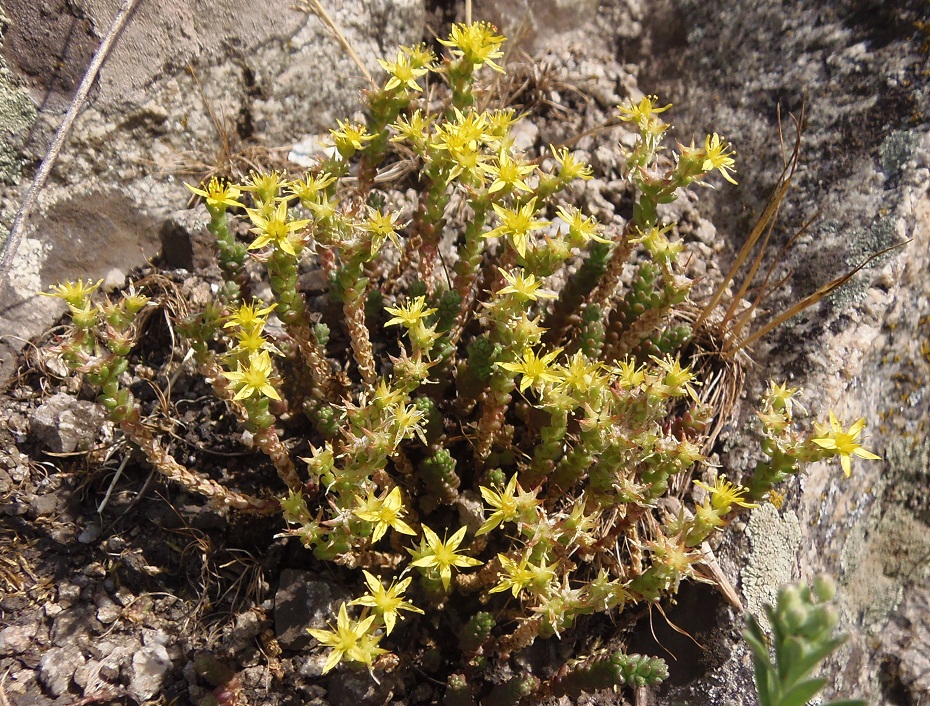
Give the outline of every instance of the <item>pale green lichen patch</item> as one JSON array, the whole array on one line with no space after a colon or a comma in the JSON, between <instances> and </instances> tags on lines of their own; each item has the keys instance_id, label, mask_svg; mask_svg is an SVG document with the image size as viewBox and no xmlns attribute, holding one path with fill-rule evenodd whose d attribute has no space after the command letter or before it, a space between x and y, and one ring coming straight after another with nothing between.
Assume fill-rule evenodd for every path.
<instances>
[{"instance_id":1,"label":"pale green lichen patch","mask_svg":"<svg viewBox=\"0 0 930 706\"><path fill-rule=\"evenodd\" d=\"M826 299L838 310L844 310L861 302L866 298L875 277L874 273L899 255L899 250L895 249L880 255L883 251L906 242L906 223L897 215L884 215L877 218L867 226L854 228L847 232L842 257L847 270L852 270L867 262L865 270L874 274L864 274L860 272L849 281L830 294ZM820 230L821 236L834 236L842 231L843 227L838 222L828 222Z\"/></svg>"},{"instance_id":2,"label":"pale green lichen patch","mask_svg":"<svg viewBox=\"0 0 930 706\"><path fill-rule=\"evenodd\" d=\"M766 604L775 604L779 587L795 578L798 552L801 540L800 520L792 510L781 515L772 504L765 504L751 512L747 527L747 534L752 546L747 565L741 573L743 593L746 599L748 612L758 617L763 626L768 630L768 623L763 609Z\"/></svg>"},{"instance_id":3,"label":"pale green lichen patch","mask_svg":"<svg viewBox=\"0 0 930 706\"><path fill-rule=\"evenodd\" d=\"M917 149L920 139L916 132L909 130L898 130L889 134L883 141L879 149L879 157L882 170L888 177L895 179L899 177L907 167L908 163L913 157Z\"/></svg>"},{"instance_id":4,"label":"pale green lichen patch","mask_svg":"<svg viewBox=\"0 0 930 706\"><path fill-rule=\"evenodd\" d=\"M930 456L930 443L925 438L917 443L905 438L891 438L884 452L892 474L875 488L875 494L883 500L875 503L866 520L855 525L845 545L841 561L846 587L844 591L849 609L867 632L877 634L897 609L908 586L925 584L930 577L930 565L926 562L930 547L930 528L926 522L926 495L927 463Z\"/></svg>"},{"instance_id":5,"label":"pale green lichen patch","mask_svg":"<svg viewBox=\"0 0 930 706\"><path fill-rule=\"evenodd\" d=\"M35 121L37 113L27 89L17 85L5 62L0 59L0 183L14 184L18 181L23 162L20 152L15 146L15 136L29 129ZM0 34L8 26L9 22L0 9Z\"/></svg>"},{"instance_id":6,"label":"pale green lichen patch","mask_svg":"<svg viewBox=\"0 0 930 706\"><path fill-rule=\"evenodd\" d=\"M11 146L11 136L21 133L32 125L36 117L36 110L26 89L13 85L5 68L0 65L0 182L14 184L19 178L23 160L18 150Z\"/></svg>"}]
</instances>

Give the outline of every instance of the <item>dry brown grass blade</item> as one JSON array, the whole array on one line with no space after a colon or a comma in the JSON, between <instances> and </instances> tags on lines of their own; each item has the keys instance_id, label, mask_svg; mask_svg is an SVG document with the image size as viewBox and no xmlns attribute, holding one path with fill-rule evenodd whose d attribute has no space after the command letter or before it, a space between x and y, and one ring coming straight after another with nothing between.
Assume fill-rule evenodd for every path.
<instances>
[{"instance_id":1,"label":"dry brown grass blade","mask_svg":"<svg viewBox=\"0 0 930 706\"><path fill-rule=\"evenodd\" d=\"M230 128L227 119L218 115L212 104L208 99L194 67L189 63L187 70L196 86L203 105L208 114L216 132L219 143L219 149L213 161L217 169L222 169L223 165L230 163L234 154L233 141L234 129Z\"/></svg>"},{"instance_id":2,"label":"dry brown grass blade","mask_svg":"<svg viewBox=\"0 0 930 706\"><path fill-rule=\"evenodd\" d=\"M746 348L765 335L802 311L814 305L846 283L856 274L876 259L887 253L903 246L911 242L910 239L901 243L895 244L872 255L849 272L833 280L798 302L773 320L751 335L728 349L735 352Z\"/></svg>"},{"instance_id":3,"label":"dry brown grass blade","mask_svg":"<svg viewBox=\"0 0 930 706\"><path fill-rule=\"evenodd\" d=\"M616 128L622 124L616 119L611 118L598 125L595 126L561 142L554 143L553 145L556 149L569 148L573 147L581 140L586 137L597 135L611 130ZM578 94L584 95L581 91L577 91Z\"/></svg>"},{"instance_id":4,"label":"dry brown grass blade","mask_svg":"<svg viewBox=\"0 0 930 706\"><path fill-rule=\"evenodd\" d=\"M738 593L733 584L722 568L708 542L704 541L701 546L703 557L700 562L696 562L694 566L704 579L712 583L730 605L742 613L744 609Z\"/></svg>"},{"instance_id":5,"label":"dry brown grass blade","mask_svg":"<svg viewBox=\"0 0 930 706\"><path fill-rule=\"evenodd\" d=\"M765 255L777 217L777 208L766 229L765 236L754 260L739 289L733 297L719 326L721 331L726 331L729 323L735 315L740 303L743 301L761 265ZM750 307L750 315L755 306L755 301L754 305Z\"/></svg>"},{"instance_id":6,"label":"dry brown grass blade","mask_svg":"<svg viewBox=\"0 0 930 706\"><path fill-rule=\"evenodd\" d=\"M507 51L507 76L496 75L490 90L483 92L479 105L484 110L493 103L514 108L520 117L537 113L544 107L554 115L562 119L568 119L569 111L565 106L550 99L552 92L563 94L572 93L583 103L588 104L593 100L589 93L569 82L559 79L551 65L541 62L523 50ZM567 142L556 144L559 148L573 144L588 134L596 134L614 127L619 123L612 118L603 125L595 127L571 138Z\"/></svg>"},{"instance_id":7,"label":"dry brown grass blade","mask_svg":"<svg viewBox=\"0 0 930 706\"><path fill-rule=\"evenodd\" d=\"M320 0L301 0L296 9L316 15L333 35L372 86L376 87L375 81L357 53L344 34L323 6Z\"/></svg>"},{"instance_id":8,"label":"dry brown grass blade","mask_svg":"<svg viewBox=\"0 0 930 706\"><path fill-rule=\"evenodd\" d=\"M692 635L689 632L675 624L668 616L661 604L658 602L650 605L650 608L654 606L660 613L669 627L674 631L690 639L701 650L706 651L706 646L700 642ZM678 659L672 652L659 643L652 626L652 616L650 611L650 627L653 637L676 662Z\"/></svg>"},{"instance_id":9,"label":"dry brown grass blade","mask_svg":"<svg viewBox=\"0 0 930 706\"><path fill-rule=\"evenodd\" d=\"M9 667L0 680L0 706L10 706L10 703L6 695L5 690L5 684L8 676L12 668L13 667Z\"/></svg>"},{"instance_id":10,"label":"dry brown grass blade","mask_svg":"<svg viewBox=\"0 0 930 706\"><path fill-rule=\"evenodd\" d=\"M739 333L752 319L765 297L783 285L791 275L790 271L781 279L770 286L769 285L775 266L783 260L785 254L797 241L803 235L807 232L810 226L820 215L819 211L802 226L779 251L770 265L762 282L758 288L758 292L750 305L732 326L728 326L730 311L724 319L720 327L721 331L726 331L726 337L727 341L738 339ZM725 345L723 349L728 350L729 345ZM760 256L764 250L764 244Z\"/></svg>"},{"instance_id":11,"label":"dry brown grass blade","mask_svg":"<svg viewBox=\"0 0 930 706\"><path fill-rule=\"evenodd\" d=\"M695 327L700 326L716 308L725 294L728 287L736 278L737 273L749 259L757 243L762 236L770 231L782 202L789 188L800 158L800 150L803 110L800 119L792 116L796 129L795 145L789 158L787 158L777 186L770 196L762 213L757 220L733 264L698 318ZM747 278L741 287L741 292L745 293L752 278ZM784 144L780 125L779 134L783 144ZM741 297L734 297L734 302L738 302Z\"/></svg>"},{"instance_id":12,"label":"dry brown grass blade","mask_svg":"<svg viewBox=\"0 0 930 706\"><path fill-rule=\"evenodd\" d=\"M212 124L218 141L212 152L205 148L176 153L166 162L151 162L162 173L190 179L194 184L204 183L214 176L234 181L244 178L252 171L260 172L285 169L288 164L287 157L290 147L268 147L240 136L233 121L220 110L215 109L200 81L195 69L189 65L187 70L201 98L202 105ZM188 205L192 206L199 198L191 194Z\"/></svg>"},{"instance_id":13,"label":"dry brown grass blade","mask_svg":"<svg viewBox=\"0 0 930 706\"><path fill-rule=\"evenodd\" d=\"M785 253L809 228L819 214L806 221L803 225L778 252L768 269L752 301L737 318L737 310L750 290L752 282L761 266L781 204L789 188L799 162L801 137L804 113L802 108L800 117L791 116L795 126L795 142L791 155L787 158L777 184L734 263L696 320L693 328L698 329L713 313L725 295L728 287L736 278L736 274L749 260L760 239L762 243L752 260L747 273L731 300L723 317L715 327L723 344L718 351L724 356L731 356L746 349L758 340L805 309L816 304L845 283L875 259L905 244L900 243L874 254L849 272L833 280L793 305L746 338L740 338L740 332L747 326L766 297L785 280L769 285L775 266L784 259ZM784 141L779 113L779 135L784 155Z\"/></svg>"}]
</instances>

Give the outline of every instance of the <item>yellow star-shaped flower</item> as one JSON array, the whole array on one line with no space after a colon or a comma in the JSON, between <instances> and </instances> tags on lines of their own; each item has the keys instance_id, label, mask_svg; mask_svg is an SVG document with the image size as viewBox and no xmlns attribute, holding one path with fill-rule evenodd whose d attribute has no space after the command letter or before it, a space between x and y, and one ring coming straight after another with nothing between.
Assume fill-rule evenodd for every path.
<instances>
[{"instance_id":1,"label":"yellow star-shaped flower","mask_svg":"<svg viewBox=\"0 0 930 706\"><path fill-rule=\"evenodd\" d=\"M536 280L535 275L531 274L524 276L522 267L513 272L509 273L500 268L497 269L509 284L496 292L500 295L509 294L513 294L523 301L535 301L541 298L556 298L556 294L548 290L540 289L542 282Z\"/></svg>"},{"instance_id":2,"label":"yellow star-shaped flower","mask_svg":"<svg viewBox=\"0 0 930 706\"><path fill-rule=\"evenodd\" d=\"M273 368L269 352L265 349L250 356L248 365L244 367L241 362L237 362L237 370L232 372L223 371L224 376L230 380L236 390L234 399L239 400L257 396L265 396L276 401L281 399L271 382L271 378L273 374Z\"/></svg>"},{"instance_id":3,"label":"yellow star-shaped flower","mask_svg":"<svg viewBox=\"0 0 930 706\"><path fill-rule=\"evenodd\" d=\"M579 209L572 207L566 208L561 206L557 208L557 214L561 220L565 222L569 229L569 236L577 243L579 242L583 244L593 240L607 244L612 241L600 235L601 227L597 220L592 217L585 217Z\"/></svg>"},{"instance_id":4,"label":"yellow star-shaped flower","mask_svg":"<svg viewBox=\"0 0 930 706\"><path fill-rule=\"evenodd\" d=\"M375 657L387 651L376 646L380 637L368 634L376 616L372 615L360 622L349 619L346 608L346 603L342 603L337 619L337 623L334 630L325 630L308 628L308 632L323 645L330 647L332 650L321 672L325 674L334 668L343 658L364 663L370 667Z\"/></svg>"},{"instance_id":5,"label":"yellow star-shaped flower","mask_svg":"<svg viewBox=\"0 0 930 706\"><path fill-rule=\"evenodd\" d=\"M638 104L634 103L631 99L626 105L619 105L618 109L621 121L634 123L641 129L647 128L656 120L656 116L672 107L670 104L660 108L656 106L659 101L657 96L653 95L643 97Z\"/></svg>"},{"instance_id":6,"label":"yellow star-shaped flower","mask_svg":"<svg viewBox=\"0 0 930 706\"><path fill-rule=\"evenodd\" d=\"M248 216L255 226L249 231L259 236L248 246L248 250L258 250L271 243L280 250L296 258L297 252L291 239L291 234L304 228L311 220L288 220L288 206L286 201L281 201L273 211L266 215L259 209L247 209Z\"/></svg>"},{"instance_id":7,"label":"yellow star-shaped flower","mask_svg":"<svg viewBox=\"0 0 930 706\"><path fill-rule=\"evenodd\" d=\"M398 307L385 307L386 311L394 317L385 323L385 327L395 325L402 325L406 328L410 329L423 319L428 317L438 310L435 308L426 308L426 300L425 296L419 296Z\"/></svg>"},{"instance_id":8,"label":"yellow star-shaped flower","mask_svg":"<svg viewBox=\"0 0 930 706\"><path fill-rule=\"evenodd\" d=\"M80 279L75 282L68 281L63 283L59 283L50 286L51 292L39 292L43 296L48 296L62 299L72 307L77 308L82 307L87 297L99 287L103 280L93 283L88 279L86 283Z\"/></svg>"},{"instance_id":9,"label":"yellow star-shaped flower","mask_svg":"<svg viewBox=\"0 0 930 706\"><path fill-rule=\"evenodd\" d=\"M452 53L475 66L486 64L496 71L503 73L504 69L493 60L503 57L503 53L500 48L506 38L495 34L496 28L487 22L478 22L469 24L458 23L453 26L448 40L439 40L440 43L452 49Z\"/></svg>"},{"instance_id":10,"label":"yellow star-shaped flower","mask_svg":"<svg viewBox=\"0 0 930 706\"><path fill-rule=\"evenodd\" d=\"M391 91L397 88L404 87L409 90L419 92L423 90L417 83L417 79L428 73L429 69L422 66L416 66L412 57L407 53L402 51L397 54L395 61L391 62L380 59L378 61L382 68L392 76L385 85L385 91Z\"/></svg>"},{"instance_id":11,"label":"yellow star-shaped flower","mask_svg":"<svg viewBox=\"0 0 930 706\"><path fill-rule=\"evenodd\" d=\"M482 561L457 553L458 548L464 538L466 531L465 527L460 528L453 536L444 542L427 526L423 524L423 541L419 548L406 550L416 559L410 565L421 568L433 569L438 573L444 589L448 591L451 581L453 567L464 568L482 565Z\"/></svg>"},{"instance_id":12,"label":"yellow star-shaped flower","mask_svg":"<svg viewBox=\"0 0 930 706\"><path fill-rule=\"evenodd\" d=\"M208 209L215 210L222 209L223 211L227 207L244 207L238 200L241 193L241 189L233 185L220 180L216 177L212 177L207 184L205 189L196 188L185 182L185 185L191 192L204 198Z\"/></svg>"},{"instance_id":13,"label":"yellow star-shaped flower","mask_svg":"<svg viewBox=\"0 0 930 706\"><path fill-rule=\"evenodd\" d=\"M716 133L706 136L705 145L705 152L704 161L702 167L703 171L708 172L714 170L718 170L726 180L735 185L737 184L730 172L735 170L735 161L733 158L735 151L725 151L731 146L722 138Z\"/></svg>"},{"instance_id":14,"label":"yellow star-shaped flower","mask_svg":"<svg viewBox=\"0 0 930 706\"><path fill-rule=\"evenodd\" d=\"M259 304L256 299L251 304L247 303L242 304L229 316L229 320L224 324L224 328L236 327L237 326L246 331L250 331L256 328L262 328L267 322L268 315L277 307L276 303L264 308L259 308Z\"/></svg>"},{"instance_id":15,"label":"yellow star-shaped flower","mask_svg":"<svg viewBox=\"0 0 930 706\"><path fill-rule=\"evenodd\" d=\"M512 363L498 363L499 367L522 376L519 386L521 393L531 386L537 390L543 389L547 383L554 383L559 382L560 376L550 368L553 360L558 356L562 349L560 348L539 357L532 349L527 349L523 352L522 359Z\"/></svg>"},{"instance_id":16,"label":"yellow star-shaped flower","mask_svg":"<svg viewBox=\"0 0 930 706\"><path fill-rule=\"evenodd\" d=\"M819 435L811 440L817 445L840 456L843 470L846 477L851 476L851 457L855 456L864 459L879 460L881 457L863 448L859 442L859 437L865 426L865 418L861 418L845 432L832 410L829 415L830 421L830 429L826 431L821 424L815 433Z\"/></svg>"},{"instance_id":17,"label":"yellow star-shaped flower","mask_svg":"<svg viewBox=\"0 0 930 706\"><path fill-rule=\"evenodd\" d=\"M366 126L362 124L353 124L348 121L343 122L337 120L338 130L330 130L334 144L341 155L348 160L356 151L363 150L365 145L377 136L369 133Z\"/></svg>"},{"instance_id":18,"label":"yellow star-shaped flower","mask_svg":"<svg viewBox=\"0 0 930 706\"><path fill-rule=\"evenodd\" d=\"M376 614L382 618L385 628L385 634L389 635L395 627L397 618L402 617L399 612L403 610L423 614L424 611L401 597L403 593L409 585L412 579L409 577L394 583L386 589L380 580L366 570L362 570L370 592L362 597L352 601L349 605L360 605L374 608Z\"/></svg>"},{"instance_id":19,"label":"yellow star-shaped flower","mask_svg":"<svg viewBox=\"0 0 930 706\"><path fill-rule=\"evenodd\" d=\"M523 518L529 519L535 511L540 502L532 492L526 492L519 486L516 473L510 480L504 490L500 493L484 486L479 486L479 490L483 498L494 511L475 534L479 536L488 532L506 522L515 522Z\"/></svg>"},{"instance_id":20,"label":"yellow star-shaped flower","mask_svg":"<svg viewBox=\"0 0 930 706\"><path fill-rule=\"evenodd\" d=\"M280 192L288 184L282 174L275 170L269 173L261 172L257 172L253 170L250 174L248 182L240 187L241 190L251 192L258 203L265 204L273 204Z\"/></svg>"},{"instance_id":21,"label":"yellow star-shaped flower","mask_svg":"<svg viewBox=\"0 0 930 706\"><path fill-rule=\"evenodd\" d=\"M522 590L529 589L531 593L538 594L547 588L550 582L555 579L555 568L556 564L546 565L544 560L538 565L530 564L526 556L522 556L519 563L504 555L499 554L498 558L506 575L502 577L498 584L493 588L488 593L502 592L510 589L514 597L518 597Z\"/></svg>"},{"instance_id":22,"label":"yellow star-shaped flower","mask_svg":"<svg viewBox=\"0 0 930 706\"><path fill-rule=\"evenodd\" d=\"M404 509L403 499L399 487L394 487L384 498L378 498L370 491L367 499L363 500L356 495L356 501L359 506L353 513L361 519L375 524L371 539L373 543L378 541L386 532L389 527L402 534L415 535L415 531L401 519Z\"/></svg>"},{"instance_id":23,"label":"yellow star-shaped flower","mask_svg":"<svg viewBox=\"0 0 930 706\"><path fill-rule=\"evenodd\" d=\"M550 150L555 160L559 165L559 179L564 183L568 183L576 179L589 180L593 177L593 171L590 165L575 158L574 154L567 148L556 149L554 146L550 145Z\"/></svg>"},{"instance_id":24,"label":"yellow star-shaped flower","mask_svg":"<svg viewBox=\"0 0 930 706\"><path fill-rule=\"evenodd\" d=\"M525 257L530 237L533 233L549 225L550 221L534 220L534 215L536 211L536 196L517 210L508 209L497 204L491 205L502 223L497 227L481 235L485 238L498 237L508 237L515 249L521 257Z\"/></svg>"},{"instance_id":25,"label":"yellow star-shaped flower","mask_svg":"<svg viewBox=\"0 0 930 706\"><path fill-rule=\"evenodd\" d=\"M497 164L479 164L481 170L495 179L487 190L490 195L503 190L506 194L511 190L529 192L533 191L526 183L525 179L535 171L536 165L513 159L507 148L502 148L498 154Z\"/></svg>"},{"instance_id":26,"label":"yellow star-shaped flower","mask_svg":"<svg viewBox=\"0 0 930 706\"><path fill-rule=\"evenodd\" d=\"M746 508L754 508L759 506L744 499L748 490L736 484L730 483L725 477L721 476L715 480L714 486L710 486L700 481L693 482L711 493L711 505L721 516L730 512L733 504Z\"/></svg>"}]
</instances>

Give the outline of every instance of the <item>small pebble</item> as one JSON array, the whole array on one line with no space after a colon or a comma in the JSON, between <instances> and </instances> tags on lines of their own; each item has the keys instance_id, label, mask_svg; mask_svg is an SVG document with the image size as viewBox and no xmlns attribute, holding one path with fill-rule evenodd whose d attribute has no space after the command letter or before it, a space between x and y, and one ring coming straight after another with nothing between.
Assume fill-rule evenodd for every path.
<instances>
[{"instance_id":1,"label":"small pebble","mask_svg":"<svg viewBox=\"0 0 930 706\"><path fill-rule=\"evenodd\" d=\"M144 647L134 653L132 659L130 683L128 689L130 694L136 701L143 702L149 700L160 690L165 675L171 667L171 660L165 647L160 644L152 644Z\"/></svg>"},{"instance_id":2,"label":"small pebble","mask_svg":"<svg viewBox=\"0 0 930 706\"><path fill-rule=\"evenodd\" d=\"M125 282L126 276L124 272L118 268L111 268L104 277L101 289L105 292L111 292L123 286Z\"/></svg>"},{"instance_id":3,"label":"small pebble","mask_svg":"<svg viewBox=\"0 0 930 706\"><path fill-rule=\"evenodd\" d=\"M102 623L107 624L111 624L121 617L121 607L111 603L110 604L101 606L97 611L96 615L98 620Z\"/></svg>"},{"instance_id":4,"label":"small pebble","mask_svg":"<svg viewBox=\"0 0 930 706\"><path fill-rule=\"evenodd\" d=\"M101 529L99 525L95 523L90 523L82 530L78 537L78 541L83 544L90 544L96 541L99 537L101 533Z\"/></svg>"},{"instance_id":5,"label":"small pebble","mask_svg":"<svg viewBox=\"0 0 930 706\"><path fill-rule=\"evenodd\" d=\"M87 565L83 570L84 575L91 578L102 578L106 576L106 568L99 562L94 562Z\"/></svg>"},{"instance_id":6,"label":"small pebble","mask_svg":"<svg viewBox=\"0 0 930 706\"><path fill-rule=\"evenodd\" d=\"M58 599L60 604L64 607L68 607L76 601L80 597L81 587L72 583L63 583L58 585Z\"/></svg>"},{"instance_id":7,"label":"small pebble","mask_svg":"<svg viewBox=\"0 0 930 706\"><path fill-rule=\"evenodd\" d=\"M14 626L7 627L0 631L0 656L11 656L20 654L24 652L28 649L35 634L35 625L27 626Z\"/></svg>"}]
</instances>

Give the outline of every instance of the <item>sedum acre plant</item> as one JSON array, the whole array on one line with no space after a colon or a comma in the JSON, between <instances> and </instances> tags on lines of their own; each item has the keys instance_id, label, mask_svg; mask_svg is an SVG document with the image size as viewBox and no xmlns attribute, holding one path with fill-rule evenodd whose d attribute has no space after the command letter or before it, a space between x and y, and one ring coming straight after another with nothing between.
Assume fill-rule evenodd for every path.
<instances>
[{"instance_id":1,"label":"sedum acre plant","mask_svg":"<svg viewBox=\"0 0 930 706\"><path fill-rule=\"evenodd\" d=\"M179 464L147 424L122 375L139 329L136 317L152 304L133 289L116 302L92 303L93 283L62 284L49 293L67 301L72 314L71 332L57 345L61 356L95 388L110 417L167 478L234 511L283 514L288 535L298 539L318 561L336 565L358 597L341 605L329 628L310 631L327 653L323 672L360 665L372 672L418 668L432 660L434 675L447 683L446 703L512 704L531 694L558 696L620 685L657 684L668 674L663 660L615 652L571 658L558 673L509 677L498 668L538 640L562 637L587 615L614 615L673 598L682 580L694 579L709 537L807 463L839 456L848 475L850 457L875 458L860 446L862 419L847 430L836 420L805 432L795 425L796 390L772 383L761 407L762 458L749 476L690 483L712 444L712 422L723 413L706 392L701 340L720 335L692 302L672 223L663 223L661 207L715 174L734 185L734 149L716 133L691 146L665 147L664 107L652 96L620 106L618 117L639 134L625 162L636 205L623 229L606 228L573 205L573 186L592 177L592 168L565 146L534 157L516 150L510 130L522 117L506 106L493 107L494 87L479 78L499 72L504 39L487 23L455 25L441 60L425 46L405 47L386 62L384 85L365 94L365 119L343 121L331 132L332 149L307 173L253 172L241 181L214 178L190 190L204 199L224 281L213 303L180 325L198 368L277 469L284 486L260 498L232 489ZM298 285L300 272L318 267L328 280L330 305L314 311ZM400 209L391 205L405 187L415 189L415 203ZM259 278L272 298L256 299Z\"/></svg>"}]
</instances>

